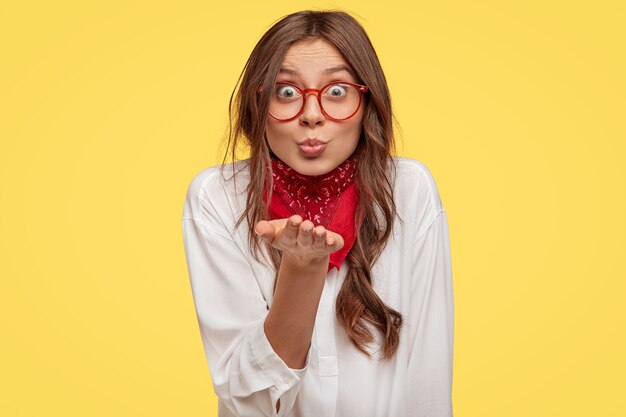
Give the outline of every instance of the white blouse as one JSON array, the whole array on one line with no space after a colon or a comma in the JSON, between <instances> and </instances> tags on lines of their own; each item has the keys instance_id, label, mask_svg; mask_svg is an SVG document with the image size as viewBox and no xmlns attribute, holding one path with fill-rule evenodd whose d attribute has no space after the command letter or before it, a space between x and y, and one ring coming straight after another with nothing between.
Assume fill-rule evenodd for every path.
<instances>
[{"instance_id":1,"label":"white blouse","mask_svg":"<svg viewBox=\"0 0 626 417\"><path fill-rule=\"evenodd\" d=\"M248 245L248 224L245 218L237 229L234 225L245 207L245 189L250 179L247 159L226 165L223 177L217 166L204 169L193 178L188 189L183 212L182 227L187 263L200 332L215 392L219 398L218 415L222 417L274 416L307 417L452 417L453 324L454 308L450 248L447 218L432 175L422 162L409 158L393 157L398 172L393 192L398 212L404 223L395 220L393 232L373 269L373 288L385 303L401 313L404 319L397 353L388 361L381 360L375 346L369 351L375 354L369 359L352 345L335 316L335 300L346 274L346 262L328 273L321 297L305 368L290 369L273 350L264 332L263 323L273 299L274 269L254 260ZM275 406L279 398L281 406L277 414ZM379 332L375 331L376 343L380 342Z\"/></svg>"}]
</instances>

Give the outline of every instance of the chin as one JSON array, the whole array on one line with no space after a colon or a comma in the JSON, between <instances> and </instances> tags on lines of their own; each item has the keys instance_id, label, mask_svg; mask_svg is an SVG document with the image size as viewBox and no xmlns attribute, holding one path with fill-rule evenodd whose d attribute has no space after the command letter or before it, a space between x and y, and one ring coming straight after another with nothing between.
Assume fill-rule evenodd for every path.
<instances>
[{"instance_id":1,"label":"chin","mask_svg":"<svg viewBox=\"0 0 626 417\"><path fill-rule=\"evenodd\" d=\"M325 161L321 158L307 158L299 157L295 165L291 167L301 174L311 176L315 176L322 175L332 170L331 164L329 161Z\"/></svg>"}]
</instances>

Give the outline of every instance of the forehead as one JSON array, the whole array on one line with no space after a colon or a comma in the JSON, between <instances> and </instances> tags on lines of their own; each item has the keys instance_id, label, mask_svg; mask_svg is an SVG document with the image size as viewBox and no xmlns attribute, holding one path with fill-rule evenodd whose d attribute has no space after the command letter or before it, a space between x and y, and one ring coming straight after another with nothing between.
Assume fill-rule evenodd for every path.
<instances>
[{"instance_id":1,"label":"forehead","mask_svg":"<svg viewBox=\"0 0 626 417\"><path fill-rule=\"evenodd\" d=\"M283 63L303 59L321 59L336 60L343 63L346 63L339 51L328 41L322 38L311 40L303 40L293 43L288 50L284 58Z\"/></svg>"},{"instance_id":2,"label":"forehead","mask_svg":"<svg viewBox=\"0 0 626 417\"><path fill-rule=\"evenodd\" d=\"M328 73L328 69L332 69L337 73L339 68L345 68L345 72L352 74L350 66L337 49L330 43L324 39L319 38L314 40L307 40L299 41L291 45L284 57L281 67L281 73L294 75L301 74L318 74Z\"/></svg>"}]
</instances>

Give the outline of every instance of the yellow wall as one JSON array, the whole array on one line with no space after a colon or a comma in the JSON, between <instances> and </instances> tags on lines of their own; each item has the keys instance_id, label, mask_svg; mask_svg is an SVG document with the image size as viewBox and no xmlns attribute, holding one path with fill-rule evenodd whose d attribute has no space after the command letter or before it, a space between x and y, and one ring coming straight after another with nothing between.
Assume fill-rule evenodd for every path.
<instances>
[{"instance_id":1,"label":"yellow wall","mask_svg":"<svg viewBox=\"0 0 626 417\"><path fill-rule=\"evenodd\" d=\"M0 8L0 327L0 414L8 416L216 416L215 400L201 344L187 275L181 232L182 205L188 183L197 172L220 161L230 93L250 51L262 33L279 17L299 9L337 7L356 13L370 35L385 69L402 133L398 154L419 159L432 170L450 219L456 314L453 401L457 417L614 416L624 414L626 245L625 4L619 1L393 1L297 2L273 1L214 3L207 1L8 2Z\"/></svg>"}]
</instances>

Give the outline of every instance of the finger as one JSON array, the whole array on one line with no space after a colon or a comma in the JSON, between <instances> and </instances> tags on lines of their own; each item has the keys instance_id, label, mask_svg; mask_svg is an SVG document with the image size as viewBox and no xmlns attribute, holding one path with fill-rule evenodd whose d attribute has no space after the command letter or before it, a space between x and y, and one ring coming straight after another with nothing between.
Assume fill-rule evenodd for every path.
<instances>
[{"instance_id":1,"label":"finger","mask_svg":"<svg viewBox=\"0 0 626 417\"><path fill-rule=\"evenodd\" d=\"M255 227L255 233L260 236L263 240L269 244L274 240L276 228L269 222L264 220L260 220Z\"/></svg>"},{"instance_id":2,"label":"finger","mask_svg":"<svg viewBox=\"0 0 626 417\"><path fill-rule=\"evenodd\" d=\"M295 244L298 232L299 227L302 221L302 217L298 215L292 215L288 220L283 232L285 234L281 237L289 246Z\"/></svg>"},{"instance_id":3,"label":"finger","mask_svg":"<svg viewBox=\"0 0 626 417\"><path fill-rule=\"evenodd\" d=\"M344 244L344 240L342 236L339 234L333 232L327 231L327 232L329 236L327 239L327 243L332 240L333 246L332 244L333 251L339 250L339 249L343 248Z\"/></svg>"},{"instance_id":4,"label":"finger","mask_svg":"<svg viewBox=\"0 0 626 417\"><path fill-rule=\"evenodd\" d=\"M280 231L280 230L284 229L288 221L288 219L287 218L283 218L281 219L277 219L269 220L269 223L273 225L276 231Z\"/></svg>"},{"instance_id":5,"label":"finger","mask_svg":"<svg viewBox=\"0 0 626 417\"><path fill-rule=\"evenodd\" d=\"M326 238L327 234L326 229L322 226L317 226L314 230L314 240L313 245L314 249L324 249L326 245Z\"/></svg>"},{"instance_id":6,"label":"finger","mask_svg":"<svg viewBox=\"0 0 626 417\"><path fill-rule=\"evenodd\" d=\"M301 224L299 230L297 238L297 244L302 247L310 248L313 244L313 234L314 224L309 220L304 220Z\"/></svg>"}]
</instances>

